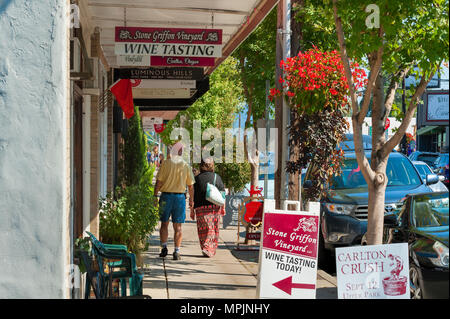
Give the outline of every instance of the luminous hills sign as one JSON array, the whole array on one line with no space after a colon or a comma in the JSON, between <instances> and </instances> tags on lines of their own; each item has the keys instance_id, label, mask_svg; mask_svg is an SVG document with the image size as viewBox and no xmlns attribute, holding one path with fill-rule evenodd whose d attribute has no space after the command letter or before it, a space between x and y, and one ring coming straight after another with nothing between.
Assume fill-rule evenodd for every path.
<instances>
[{"instance_id":1,"label":"luminous hills sign","mask_svg":"<svg viewBox=\"0 0 450 319\"><path fill-rule=\"evenodd\" d=\"M203 68L176 67L165 67L155 68L149 67L151 68L126 68L118 69L118 77L124 79L128 78L131 79L150 79L159 80L163 79L170 80L199 80L203 79L204 75Z\"/></svg>"}]
</instances>

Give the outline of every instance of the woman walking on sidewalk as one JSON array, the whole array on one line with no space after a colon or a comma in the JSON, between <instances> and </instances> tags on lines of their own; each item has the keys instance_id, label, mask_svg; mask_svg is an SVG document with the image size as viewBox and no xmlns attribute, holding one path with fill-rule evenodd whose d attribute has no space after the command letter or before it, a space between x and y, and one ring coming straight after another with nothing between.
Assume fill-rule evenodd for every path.
<instances>
[{"instance_id":1,"label":"woman walking on sidewalk","mask_svg":"<svg viewBox=\"0 0 450 319\"><path fill-rule=\"evenodd\" d=\"M224 190L224 185L220 176L214 172L214 162L211 160L201 161L200 168L200 174L195 177L194 192L194 211L191 210L191 217L193 220L197 219L197 228L201 249L204 256L211 257L215 255L219 237L219 225L220 217L224 215L224 206L219 206L207 201L206 196L207 184L209 183L215 185L222 193Z\"/></svg>"}]
</instances>

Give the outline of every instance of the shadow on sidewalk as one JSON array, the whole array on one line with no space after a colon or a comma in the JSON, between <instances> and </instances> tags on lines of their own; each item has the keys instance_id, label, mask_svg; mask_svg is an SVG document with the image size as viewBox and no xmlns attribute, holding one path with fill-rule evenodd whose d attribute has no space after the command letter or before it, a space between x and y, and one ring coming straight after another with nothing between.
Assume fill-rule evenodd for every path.
<instances>
[{"instance_id":1,"label":"shadow on sidewalk","mask_svg":"<svg viewBox=\"0 0 450 319\"><path fill-rule=\"evenodd\" d=\"M231 254L236 258L242 261L258 263L259 259L259 251L249 251L241 250L231 249Z\"/></svg>"},{"instance_id":2,"label":"shadow on sidewalk","mask_svg":"<svg viewBox=\"0 0 450 319\"><path fill-rule=\"evenodd\" d=\"M316 291L316 299L337 299L337 288L335 287L325 287L323 288L317 288Z\"/></svg>"}]
</instances>

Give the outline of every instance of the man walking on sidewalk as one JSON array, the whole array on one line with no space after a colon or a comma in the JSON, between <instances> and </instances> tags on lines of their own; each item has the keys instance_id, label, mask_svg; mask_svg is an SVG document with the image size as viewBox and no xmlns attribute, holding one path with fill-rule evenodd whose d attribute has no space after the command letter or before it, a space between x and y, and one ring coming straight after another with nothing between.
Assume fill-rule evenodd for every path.
<instances>
[{"instance_id":1,"label":"man walking on sidewalk","mask_svg":"<svg viewBox=\"0 0 450 319\"><path fill-rule=\"evenodd\" d=\"M175 249L173 255L173 260L180 260L180 250L182 239L182 225L185 221L186 201L186 186L188 187L189 193L189 205L191 210L193 210L194 200L194 187L195 179L189 164L184 161L182 157L183 149L183 145L178 141L170 151L172 156L164 161L156 177L155 194L161 191L161 196L159 200L159 208L161 224L160 231L160 240L162 249L159 257L164 257L169 253L167 248L169 219L171 215L174 232Z\"/></svg>"}]
</instances>

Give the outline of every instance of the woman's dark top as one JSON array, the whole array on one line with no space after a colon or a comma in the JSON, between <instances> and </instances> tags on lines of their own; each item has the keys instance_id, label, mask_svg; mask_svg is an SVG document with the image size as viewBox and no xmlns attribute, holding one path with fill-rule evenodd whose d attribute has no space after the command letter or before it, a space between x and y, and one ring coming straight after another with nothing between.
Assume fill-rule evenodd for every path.
<instances>
[{"instance_id":1,"label":"woman's dark top","mask_svg":"<svg viewBox=\"0 0 450 319\"><path fill-rule=\"evenodd\" d=\"M216 180L215 185L220 191L224 191L224 185L221 177L213 172L203 172L195 177L194 192L194 208L198 207L203 206L213 205L214 204L206 200L206 193L207 183L213 184L214 180L214 176L216 175Z\"/></svg>"}]
</instances>

